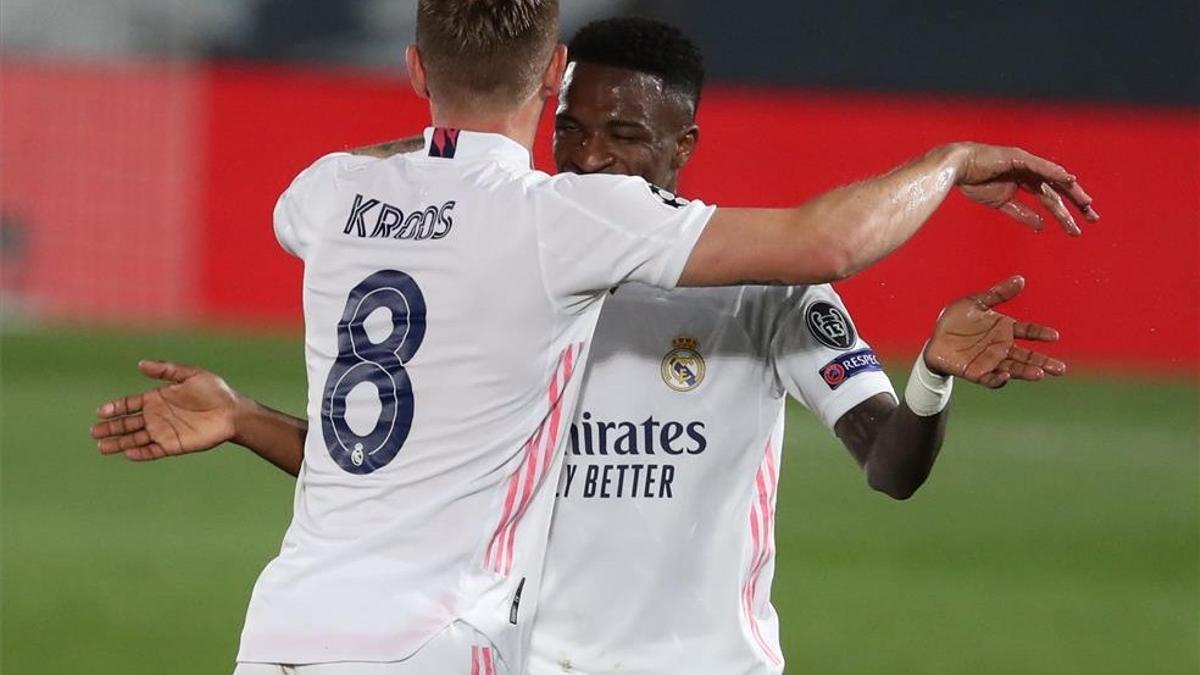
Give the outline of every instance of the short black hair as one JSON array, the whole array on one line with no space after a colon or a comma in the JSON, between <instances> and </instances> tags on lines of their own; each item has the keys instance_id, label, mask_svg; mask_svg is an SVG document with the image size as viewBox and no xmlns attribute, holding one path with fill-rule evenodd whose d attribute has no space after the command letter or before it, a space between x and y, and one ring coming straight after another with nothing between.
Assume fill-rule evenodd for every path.
<instances>
[{"instance_id":1,"label":"short black hair","mask_svg":"<svg viewBox=\"0 0 1200 675\"><path fill-rule=\"evenodd\" d=\"M574 61L638 71L659 77L667 89L686 96L692 105L693 113L698 106L704 79L704 68L702 54L696 45L679 29L667 23L641 17L618 17L590 22L575 34L569 45L569 58Z\"/></svg>"}]
</instances>

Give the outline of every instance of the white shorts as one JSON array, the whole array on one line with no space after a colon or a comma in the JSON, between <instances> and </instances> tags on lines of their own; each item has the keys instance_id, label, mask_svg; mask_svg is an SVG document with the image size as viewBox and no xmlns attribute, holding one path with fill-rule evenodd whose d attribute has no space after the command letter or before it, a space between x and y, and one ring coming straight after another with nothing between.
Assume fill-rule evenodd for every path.
<instances>
[{"instance_id":1,"label":"white shorts","mask_svg":"<svg viewBox=\"0 0 1200 675\"><path fill-rule=\"evenodd\" d=\"M401 661L387 662L337 662L295 665L251 663L238 663L233 675L508 675L508 671L497 657L488 639L463 622L455 622L432 639L411 656Z\"/></svg>"}]
</instances>

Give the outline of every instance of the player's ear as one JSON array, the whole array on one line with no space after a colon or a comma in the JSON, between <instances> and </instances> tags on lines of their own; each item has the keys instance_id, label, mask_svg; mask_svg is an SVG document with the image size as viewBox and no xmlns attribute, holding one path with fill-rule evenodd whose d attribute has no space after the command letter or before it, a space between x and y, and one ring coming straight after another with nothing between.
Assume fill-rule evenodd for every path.
<instances>
[{"instance_id":1,"label":"player's ear","mask_svg":"<svg viewBox=\"0 0 1200 675\"><path fill-rule=\"evenodd\" d=\"M543 75L542 85L538 95L544 100L558 95L563 79L567 63L567 46L560 43L555 46Z\"/></svg>"},{"instance_id":2,"label":"player's ear","mask_svg":"<svg viewBox=\"0 0 1200 675\"><path fill-rule=\"evenodd\" d=\"M425 69L420 52L416 45L410 45L406 51L406 59L409 75L410 84L417 95L424 99L430 98Z\"/></svg>"},{"instance_id":3,"label":"player's ear","mask_svg":"<svg viewBox=\"0 0 1200 675\"><path fill-rule=\"evenodd\" d=\"M689 124L684 130L680 132L676 139L675 151L672 158L672 168L678 170L682 169L690 159L697 145L700 131L698 126L694 124Z\"/></svg>"}]
</instances>

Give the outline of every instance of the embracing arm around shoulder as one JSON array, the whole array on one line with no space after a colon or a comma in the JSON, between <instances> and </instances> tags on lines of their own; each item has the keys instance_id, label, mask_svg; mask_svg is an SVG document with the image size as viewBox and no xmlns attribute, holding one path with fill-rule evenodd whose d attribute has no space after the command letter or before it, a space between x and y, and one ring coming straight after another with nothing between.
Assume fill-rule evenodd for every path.
<instances>
[{"instance_id":1,"label":"embracing arm around shoulder","mask_svg":"<svg viewBox=\"0 0 1200 675\"><path fill-rule=\"evenodd\" d=\"M1061 198L1068 197L1090 222L1099 218L1088 195L1063 167L1018 149L959 142L935 148L927 154L884 175L833 190L793 209L722 208L716 211L692 251L678 284L682 286L708 286L752 283L793 284L823 283L847 278L883 258L914 235L956 185L971 200L1004 213L1038 231L1042 226L1042 216L1016 198L1022 192L1034 195L1070 235L1078 235L1081 231Z\"/></svg>"}]
</instances>

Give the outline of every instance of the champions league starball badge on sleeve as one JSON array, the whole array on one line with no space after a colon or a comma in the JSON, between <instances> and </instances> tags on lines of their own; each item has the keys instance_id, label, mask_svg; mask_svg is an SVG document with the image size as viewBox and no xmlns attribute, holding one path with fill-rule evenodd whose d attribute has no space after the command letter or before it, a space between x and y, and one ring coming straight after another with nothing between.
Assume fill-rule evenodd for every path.
<instances>
[{"instance_id":1,"label":"champions league starball badge on sleeve","mask_svg":"<svg viewBox=\"0 0 1200 675\"><path fill-rule=\"evenodd\" d=\"M679 197L673 193L650 183L649 187L652 193L666 205L675 208L681 208L687 205L689 201Z\"/></svg>"},{"instance_id":2,"label":"champions league starball badge on sleeve","mask_svg":"<svg viewBox=\"0 0 1200 675\"><path fill-rule=\"evenodd\" d=\"M806 324L810 332L818 342L827 347L840 351L846 351L850 349L856 344L857 338L854 328L848 317L841 309L826 301L817 301L808 306L804 312Z\"/></svg>"}]
</instances>

